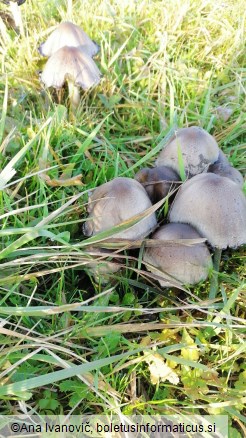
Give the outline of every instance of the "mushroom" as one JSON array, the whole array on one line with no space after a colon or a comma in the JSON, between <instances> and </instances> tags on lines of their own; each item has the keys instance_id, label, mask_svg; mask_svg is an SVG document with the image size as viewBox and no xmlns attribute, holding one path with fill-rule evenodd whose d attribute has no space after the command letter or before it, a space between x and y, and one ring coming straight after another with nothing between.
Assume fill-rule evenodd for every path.
<instances>
[{"instance_id":1,"label":"mushroom","mask_svg":"<svg viewBox=\"0 0 246 438\"><path fill-rule=\"evenodd\" d=\"M68 22L63 22L51 33L46 42L41 44L38 49L41 55L49 57L55 53L56 51L65 46L70 47L77 47L81 46L84 52L86 52L91 57L96 55L99 50L99 46L93 41L89 37L80 27L76 25L71 22L67 21Z\"/></svg>"},{"instance_id":2,"label":"mushroom","mask_svg":"<svg viewBox=\"0 0 246 438\"><path fill-rule=\"evenodd\" d=\"M193 244L190 240L196 239L201 239L201 237L195 229L189 225L178 223L170 223L161 227L153 234L152 238L161 241L161 246L155 246L146 248L143 259L147 264L147 269L156 273L156 268L164 273L163 280L159 280L160 286L170 286L170 281L167 280L169 276L185 285L193 285L207 278L209 271L212 267L212 260L207 246L202 242ZM170 240L185 239L183 243L171 243ZM159 271L157 276L162 276ZM188 244L184 243L188 239Z\"/></svg>"},{"instance_id":3,"label":"mushroom","mask_svg":"<svg viewBox=\"0 0 246 438\"><path fill-rule=\"evenodd\" d=\"M216 161L219 155L219 148L214 138L207 132L201 128L196 126L178 129L161 152L156 161L156 166L167 166L171 168L180 175L180 156L182 155L186 176L191 177L197 174L207 171L208 166Z\"/></svg>"},{"instance_id":4,"label":"mushroom","mask_svg":"<svg viewBox=\"0 0 246 438\"><path fill-rule=\"evenodd\" d=\"M211 245L215 248L214 255L214 269L215 273L212 278L210 292L210 298L214 298L217 290L217 276L221 255L221 250L230 247L235 248L246 243L246 198L238 185L229 179L212 173L206 173L194 177L183 184L179 190L172 205L169 216L170 222L178 222L190 224L198 231L201 236L206 238Z\"/></svg>"},{"instance_id":5,"label":"mushroom","mask_svg":"<svg viewBox=\"0 0 246 438\"><path fill-rule=\"evenodd\" d=\"M74 108L78 106L80 99L79 87L86 90L99 83L101 74L95 63L90 56L79 48L65 46L60 49L51 56L48 60L41 75L41 80L46 87L52 87L59 89L63 86L65 81L67 80L69 92L69 96L71 103Z\"/></svg>"},{"instance_id":6,"label":"mushroom","mask_svg":"<svg viewBox=\"0 0 246 438\"><path fill-rule=\"evenodd\" d=\"M152 203L156 203L168 195L168 193L178 185L174 183L180 179L177 173L172 169L165 166L158 166L160 167L155 167L151 169L147 168L142 169L136 174L134 178L142 184L148 194L150 199Z\"/></svg>"},{"instance_id":7,"label":"mushroom","mask_svg":"<svg viewBox=\"0 0 246 438\"><path fill-rule=\"evenodd\" d=\"M229 178L241 187L243 187L244 181L242 174L236 169L232 166L230 164L225 154L220 150L218 160L213 164L209 166L208 171L210 173L214 173L221 176Z\"/></svg>"},{"instance_id":8,"label":"mushroom","mask_svg":"<svg viewBox=\"0 0 246 438\"><path fill-rule=\"evenodd\" d=\"M151 207L151 203L146 192L140 183L133 179L127 178L119 177L106 183L97 188L89 199L88 209L89 219L84 225L83 229L85 236L91 236L110 229L115 226L127 220ZM153 212L151 215L141 220L137 223L126 230L117 233L112 237L133 240L137 240L145 237L153 231L157 224L156 217Z\"/></svg>"}]
</instances>

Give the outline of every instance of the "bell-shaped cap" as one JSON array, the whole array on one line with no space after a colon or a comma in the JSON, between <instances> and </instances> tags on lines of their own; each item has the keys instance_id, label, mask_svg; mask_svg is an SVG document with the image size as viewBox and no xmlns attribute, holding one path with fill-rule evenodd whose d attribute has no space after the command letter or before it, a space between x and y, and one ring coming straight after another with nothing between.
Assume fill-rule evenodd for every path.
<instances>
[{"instance_id":1,"label":"bell-shaped cap","mask_svg":"<svg viewBox=\"0 0 246 438\"><path fill-rule=\"evenodd\" d=\"M207 278L209 271L212 267L212 262L210 254L206 244L202 242L196 243L191 242L195 239L201 239L201 237L195 229L187 224L175 223L171 223L161 227L153 234L152 238L161 241L161 245L146 248L144 253L143 260L148 263L147 268L150 271L161 277L163 272L163 280L159 280L161 286L166 286L170 285L169 276L185 285L193 285ZM185 241L182 243L174 242L180 239ZM156 272L156 268L162 272ZM187 239L187 245L185 242Z\"/></svg>"},{"instance_id":2,"label":"bell-shaped cap","mask_svg":"<svg viewBox=\"0 0 246 438\"><path fill-rule=\"evenodd\" d=\"M89 215L88 220L84 225L83 231L86 236L91 236L110 229L119 224L143 212L152 206L150 199L141 184L133 179L128 178L118 177L96 188L89 199L88 210ZM145 237L153 231L157 224L155 213L141 220L136 224L125 230L113 235L113 238L119 238L133 240L137 240Z\"/></svg>"},{"instance_id":3,"label":"bell-shaped cap","mask_svg":"<svg viewBox=\"0 0 246 438\"><path fill-rule=\"evenodd\" d=\"M226 177L230 179L236 183L241 187L243 187L244 181L242 174L236 169L232 166L230 164L225 154L220 149L218 159L215 163L210 165L208 169L209 174L210 173L214 173L223 177Z\"/></svg>"},{"instance_id":4,"label":"bell-shaped cap","mask_svg":"<svg viewBox=\"0 0 246 438\"><path fill-rule=\"evenodd\" d=\"M68 22L62 22L50 35L45 43L42 43L38 49L41 55L49 57L55 53L58 50L65 46L70 47L77 47L81 46L86 53L91 57L96 55L99 50L99 46L93 41L90 38L80 27L72 23L67 21Z\"/></svg>"},{"instance_id":5,"label":"bell-shaped cap","mask_svg":"<svg viewBox=\"0 0 246 438\"><path fill-rule=\"evenodd\" d=\"M229 179L212 173L205 173L194 177L183 184L179 190L172 205L169 216L170 222L178 222L190 224L198 231L201 236L206 238L211 245L218 248L223 249L227 247L237 247L246 243L246 199L242 191L238 185Z\"/></svg>"},{"instance_id":6,"label":"bell-shaped cap","mask_svg":"<svg viewBox=\"0 0 246 438\"><path fill-rule=\"evenodd\" d=\"M65 46L56 52L48 59L40 78L46 87L53 87L58 89L61 88L66 80L72 81L75 85L80 87L84 90L88 89L100 82L101 73L93 60L90 56L79 48Z\"/></svg>"},{"instance_id":7,"label":"bell-shaped cap","mask_svg":"<svg viewBox=\"0 0 246 438\"><path fill-rule=\"evenodd\" d=\"M155 203L167 196L170 191L176 187L175 181L177 183L180 179L177 173L172 169L165 166L160 166L152 168L143 168L136 174L134 178L142 184L148 194L150 199L152 203Z\"/></svg>"},{"instance_id":8,"label":"bell-shaped cap","mask_svg":"<svg viewBox=\"0 0 246 438\"><path fill-rule=\"evenodd\" d=\"M194 126L192 127L178 129L166 145L159 155L156 161L156 166L167 166L171 168L180 175L180 159L181 153L185 170L187 177L191 177L197 174L207 171L208 166L216 161L219 155L219 148L215 139L206 131L199 127Z\"/></svg>"}]
</instances>

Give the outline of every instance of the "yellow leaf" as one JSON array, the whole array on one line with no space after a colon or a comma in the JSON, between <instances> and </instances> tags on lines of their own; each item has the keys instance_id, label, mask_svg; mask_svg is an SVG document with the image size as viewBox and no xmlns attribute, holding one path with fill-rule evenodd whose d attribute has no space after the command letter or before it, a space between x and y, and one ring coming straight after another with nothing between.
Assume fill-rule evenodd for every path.
<instances>
[{"instance_id":1,"label":"yellow leaf","mask_svg":"<svg viewBox=\"0 0 246 438\"><path fill-rule=\"evenodd\" d=\"M188 345L185 346L187 347L182 348L181 350L181 354L185 360L198 361L199 357L199 350L197 346L194 341L188 333L186 329L183 330L182 342Z\"/></svg>"},{"instance_id":2,"label":"yellow leaf","mask_svg":"<svg viewBox=\"0 0 246 438\"><path fill-rule=\"evenodd\" d=\"M159 384L159 382L163 382L168 381L176 386L179 382L179 378L176 372L175 372L165 363L163 358L162 357L159 353L153 353L151 354L146 352L144 354L145 356L145 360L149 367L150 375L150 379L152 384Z\"/></svg>"},{"instance_id":3,"label":"yellow leaf","mask_svg":"<svg viewBox=\"0 0 246 438\"><path fill-rule=\"evenodd\" d=\"M40 178L44 180L46 184L52 187L57 187L62 186L67 187L65 186L84 185L82 181L81 182L82 175L77 175L73 177L68 177L69 174L63 173L59 178L55 178L51 179L48 174L45 171L39 174ZM48 165L49 164L42 159L41 160L40 158L39 163L40 170L45 170ZM68 171L69 172L69 168Z\"/></svg>"},{"instance_id":4,"label":"yellow leaf","mask_svg":"<svg viewBox=\"0 0 246 438\"><path fill-rule=\"evenodd\" d=\"M47 184L48 185L52 187L64 186L84 185L82 181L81 182L82 175L78 175L71 178L64 178L52 179L45 173L40 174L40 176Z\"/></svg>"}]
</instances>

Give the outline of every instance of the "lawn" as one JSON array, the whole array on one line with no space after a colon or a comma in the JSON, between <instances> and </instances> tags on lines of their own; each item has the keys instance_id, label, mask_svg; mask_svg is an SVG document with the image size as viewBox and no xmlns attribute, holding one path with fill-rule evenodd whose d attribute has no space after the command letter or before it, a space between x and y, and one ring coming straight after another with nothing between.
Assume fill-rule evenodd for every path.
<instances>
[{"instance_id":1,"label":"lawn","mask_svg":"<svg viewBox=\"0 0 246 438\"><path fill-rule=\"evenodd\" d=\"M112 276L108 282L95 281L87 266L93 261L98 264L97 249L108 234L87 239L82 232L90 190L118 176L133 177L139 169L153 165L158 154L173 131L179 127L200 126L213 135L233 166L244 174L246 166L246 102L245 1L165 0L82 1L28 0L20 8L22 22L19 31L8 26L2 12L9 9L1 3L0 39L1 43L0 104L2 109L0 123L0 217L1 221L0 240L0 410L2 414L29 412L63 414L121 413L126 414L161 414L174 413L210 415L224 414L229 416L230 436L236 438L246 436L246 418L243 411L246 399L245 328L245 248L229 249L222 252L217 299L208 301L210 279L194 287L185 287L181 290L161 287L152 274L147 272L142 262L143 245L136 249L118 252L119 263L126 267ZM83 28L101 47L95 61L103 76L100 84L88 92L81 92L81 101L77 111L70 111L66 90L61 93L45 89L39 81L39 72L46 62L37 49L57 24L68 19ZM157 212L159 223L167 220L168 201L163 202Z\"/></svg>"}]
</instances>

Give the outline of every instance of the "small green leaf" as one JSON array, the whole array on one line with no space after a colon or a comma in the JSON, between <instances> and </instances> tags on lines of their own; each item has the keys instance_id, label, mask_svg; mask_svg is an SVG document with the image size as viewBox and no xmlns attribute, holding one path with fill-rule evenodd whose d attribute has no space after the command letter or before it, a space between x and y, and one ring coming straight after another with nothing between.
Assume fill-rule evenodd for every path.
<instances>
[{"instance_id":1,"label":"small green leaf","mask_svg":"<svg viewBox=\"0 0 246 438\"><path fill-rule=\"evenodd\" d=\"M229 426L229 435L228 433L229 438L243 438L243 437L236 428Z\"/></svg>"},{"instance_id":2,"label":"small green leaf","mask_svg":"<svg viewBox=\"0 0 246 438\"><path fill-rule=\"evenodd\" d=\"M245 391L246 385L246 370L244 371L239 374L239 378L235 383L235 388L242 391Z\"/></svg>"},{"instance_id":3,"label":"small green leaf","mask_svg":"<svg viewBox=\"0 0 246 438\"><path fill-rule=\"evenodd\" d=\"M131 292L127 292L124 296L122 302L122 303L124 306L131 305L135 302L135 294Z\"/></svg>"},{"instance_id":4,"label":"small green leaf","mask_svg":"<svg viewBox=\"0 0 246 438\"><path fill-rule=\"evenodd\" d=\"M107 357L108 355L108 353L114 353L116 350L119 344L121 338L121 334L117 332L113 332L106 336L99 342L98 351L100 353L100 357Z\"/></svg>"}]
</instances>

